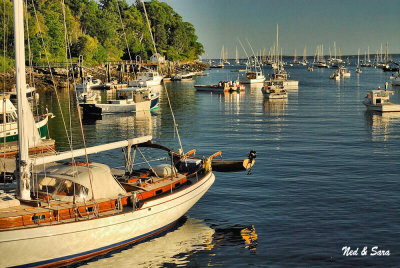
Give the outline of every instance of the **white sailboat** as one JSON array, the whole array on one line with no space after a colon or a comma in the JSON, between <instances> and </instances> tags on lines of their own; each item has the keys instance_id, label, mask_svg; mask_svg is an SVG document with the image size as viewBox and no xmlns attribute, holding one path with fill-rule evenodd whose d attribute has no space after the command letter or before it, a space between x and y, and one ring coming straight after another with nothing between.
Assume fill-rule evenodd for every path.
<instances>
[{"instance_id":1,"label":"white sailboat","mask_svg":"<svg viewBox=\"0 0 400 268\"><path fill-rule=\"evenodd\" d=\"M239 58L238 55L238 50L236 46L236 53L235 62L237 65L240 64Z\"/></svg>"},{"instance_id":2,"label":"white sailboat","mask_svg":"<svg viewBox=\"0 0 400 268\"><path fill-rule=\"evenodd\" d=\"M303 59L300 63L301 65L306 66L308 63L306 53L306 47L305 45L303 52Z\"/></svg>"},{"instance_id":3,"label":"white sailboat","mask_svg":"<svg viewBox=\"0 0 400 268\"><path fill-rule=\"evenodd\" d=\"M356 73L360 74L361 72L362 74L362 71L359 66L360 58L359 60L360 53L360 49L358 49L358 57L357 64Z\"/></svg>"},{"instance_id":4,"label":"white sailboat","mask_svg":"<svg viewBox=\"0 0 400 268\"><path fill-rule=\"evenodd\" d=\"M255 55L253 50L253 56L249 57L246 51L241 42L240 43L246 55L248 60L246 64L246 70L245 75L239 78L239 82L243 84L251 84L262 83L265 81L265 77L257 57Z\"/></svg>"},{"instance_id":5,"label":"white sailboat","mask_svg":"<svg viewBox=\"0 0 400 268\"><path fill-rule=\"evenodd\" d=\"M40 140L34 126L27 121L30 109L25 96L25 68L23 16L23 0L14 0L15 57L18 103L19 152L21 157L17 160L17 196L8 195L0 200L0 251L2 255L0 267L17 266L50 266L63 265L91 257L141 240L160 233L169 228L199 200L214 182L215 178L211 170L211 157L205 160L188 158L189 154L174 154L165 147L151 143L151 135L62 153L56 155L33 159L29 158L28 151L29 145ZM137 152L144 147L166 150L171 158L171 165L155 166L146 170L132 170L133 158L130 151L133 146ZM126 170L115 172L106 165L88 161L88 155L118 148L125 148ZM31 177L32 166L37 166L86 155L86 162L80 165L74 160L68 164L56 164Z\"/></svg>"}]
</instances>

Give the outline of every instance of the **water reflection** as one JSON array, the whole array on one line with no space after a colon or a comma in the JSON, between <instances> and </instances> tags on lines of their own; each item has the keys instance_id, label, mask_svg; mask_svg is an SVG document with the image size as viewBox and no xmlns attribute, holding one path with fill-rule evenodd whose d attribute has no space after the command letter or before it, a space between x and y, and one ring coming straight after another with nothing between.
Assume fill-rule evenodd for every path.
<instances>
[{"instance_id":1,"label":"water reflection","mask_svg":"<svg viewBox=\"0 0 400 268\"><path fill-rule=\"evenodd\" d=\"M258 241L257 243L258 237L254 226L244 226L240 225L228 226L221 226L215 227L215 233L213 236L213 244L215 248L226 246L238 246L243 247L251 251L255 251L257 249Z\"/></svg>"},{"instance_id":2,"label":"water reflection","mask_svg":"<svg viewBox=\"0 0 400 268\"><path fill-rule=\"evenodd\" d=\"M97 135L107 134L115 136L123 139L127 138L131 138L137 136L147 135L151 135L157 127L157 122L152 122L157 120L157 114L149 111L141 111L133 114L112 114L100 115L96 117L91 116L83 118L83 123L88 126L89 125L93 125L94 127L91 132L92 136L94 130Z\"/></svg>"},{"instance_id":3,"label":"water reflection","mask_svg":"<svg viewBox=\"0 0 400 268\"><path fill-rule=\"evenodd\" d=\"M368 127L371 132L372 140L377 141L385 141L389 140L392 130L394 130L393 125L400 124L400 113L392 112L394 113L381 113L367 110L364 115L365 115L366 122Z\"/></svg>"},{"instance_id":4,"label":"water reflection","mask_svg":"<svg viewBox=\"0 0 400 268\"><path fill-rule=\"evenodd\" d=\"M286 99L266 100L265 98L264 103L264 110L265 114L273 116L282 116L286 114L287 105L288 103L288 99Z\"/></svg>"},{"instance_id":5,"label":"water reflection","mask_svg":"<svg viewBox=\"0 0 400 268\"><path fill-rule=\"evenodd\" d=\"M196 260L193 260L195 253L202 250L207 251L213 249L213 236L215 232L213 229L200 220L184 217L176 229L167 233L163 236L117 251L114 251L94 261L87 263L88 267L161 267L167 265L170 267L183 266L190 262L196 263Z\"/></svg>"}]
</instances>

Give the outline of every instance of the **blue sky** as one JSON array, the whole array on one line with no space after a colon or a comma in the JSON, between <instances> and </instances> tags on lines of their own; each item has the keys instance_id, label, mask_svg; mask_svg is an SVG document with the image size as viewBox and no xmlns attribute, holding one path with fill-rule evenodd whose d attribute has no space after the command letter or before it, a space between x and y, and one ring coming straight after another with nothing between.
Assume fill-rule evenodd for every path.
<instances>
[{"instance_id":1,"label":"blue sky","mask_svg":"<svg viewBox=\"0 0 400 268\"><path fill-rule=\"evenodd\" d=\"M359 47L363 56L369 45L371 54L375 53L383 42L383 50L387 41L390 53L400 53L400 0L394 0L256 0L164 0L178 13L187 21L193 24L200 41L205 49L204 58L212 57L219 58L223 44L228 50L230 58L234 58L236 45L239 51L239 55L243 58L244 54L237 39L240 38L246 49L250 50L245 40L248 39L254 50L259 50L265 47L267 51L273 45L276 35L276 24L279 24L279 42L284 55L293 55L295 47L298 55L302 55L305 44L309 55L313 55L318 44L323 44L325 53L329 55L329 45L333 54L333 42L336 41L337 48L341 47L342 55L349 54L356 54Z\"/></svg>"}]
</instances>

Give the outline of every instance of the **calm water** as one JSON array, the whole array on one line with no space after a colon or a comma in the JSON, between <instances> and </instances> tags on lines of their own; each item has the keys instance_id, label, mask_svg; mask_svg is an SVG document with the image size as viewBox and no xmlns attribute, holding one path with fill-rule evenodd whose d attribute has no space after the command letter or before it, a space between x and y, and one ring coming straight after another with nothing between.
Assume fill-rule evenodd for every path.
<instances>
[{"instance_id":1,"label":"calm water","mask_svg":"<svg viewBox=\"0 0 400 268\"><path fill-rule=\"evenodd\" d=\"M219 70L211 70L208 77L199 77L191 82L171 82L166 84L169 93L185 152L197 147L197 156L208 155L221 150L225 159L245 158L251 149L257 150L256 163L250 176L245 173L216 173L216 181L210 190L186 215L175 229L155 239L111 253L81 265L96 267L126 266L135 267L183 266L200 267L212 266L231 267L255 266L260 267L303 267L384 266L398 266L400 247L399 241L400 233L400 187L398 182L400 171L400 116L390 115L384 116L368 113L361 102L367 91L384 85L391 75L374 68L364 68L362 74L357 75L353 64L350 77L339 82L328 79L333 69L315 69L311 73L301 66L286 67L292 78L299 81L299 90L291 91L287 101L265 101L260 90L261 86L248 87L244 93L220 95L195 91L193 84L215 83L228 78L235 79L238 73L230 72L235 66ZM162 89L160 108L156 113L142 113L135 116L104 116L102 120L85 121L84 126L87 143L93 145L141 135L153 134L153 140L178 149L165 93ZM57 137L58 150L67 150L62 122L54 95L49 93L42 99L58 116L51 121L50 132L53 137ZM113 167L122 165L122 154L117 150L91 157L91 161L105 162ZM362 247L368 247L368 255L374 246L390 251L390 256L361 256ZM358 256L343 256L343 246L358 248ZM76 147L82 147L78 127L73 127L72 136ZM67 93L61 92L61 105L67 113ZM255 231L248 237L242 235L244 229L253 225ZM393 102L400 103L400 89L394 89ZM77 112L71 111L75 126ZM267 73L273 72L267 67L263 70Z\"/></svg>"}]
</instances>

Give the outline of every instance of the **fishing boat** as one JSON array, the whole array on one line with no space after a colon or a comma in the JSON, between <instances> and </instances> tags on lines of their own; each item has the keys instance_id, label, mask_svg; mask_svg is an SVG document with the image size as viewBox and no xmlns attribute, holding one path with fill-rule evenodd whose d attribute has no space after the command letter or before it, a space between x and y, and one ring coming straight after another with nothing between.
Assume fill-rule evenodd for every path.
<instances>
[{"instance_id":1,"label":"fishing boat","mask_svg":"<svg viewBox=\"0 0 400 268\"><path fill-rule=\"evenodd\" d=\"M128 113L142 111L148 111L153 110L158 108L159 98L160 94L157 92L153 92L148 88L136 88L130 87L117 90L117 98L110 100L106 103L88 102L86 103L82 102L79 104L83 109L83 113L86 115L98 115L114 113Z\"/></svg>"},{"instance_id":2,"label":"fishing boat","mask_svg":"<svg viewBox=\"0 0 400 268\"><path fill-rule=\"evenodd\" d=\"M288 98L288 94L283 85L283 81L278 81L268 80L270 81L266 81L264 85L261 89L261 91L266 99L286 99Z\"/></svg>"},{"instance_id":3,"label":"fishing boat","mask_svg":"<svg viewBox=\"0 0 400 268\"><path fill-rule=\"evenodd\" d=\"M394 95L394 91L380 90L380 88L377 90L370 90L364 99L363 103L367 108L369 110L380 112L400 112L400 104L395 104L390 102L390 95Z\"/></svg>"},{"instance_id":4,"label":"fishing boat","mask_svg":"<svg viewBox=\"0 0 400 268\"><path fill-rule=\"evenodd\" d=\"M255 60L253 58L253 60L247 63L246 66L246 71L244 76L240 77L240 83L247 84L263 83L265 81L265 77L263 73L261 68Z\"/></svg>"},{"instance_id":5,"label":"fishing boat","mask_svg":"<svg viewBox=\"0 0 400 268\"><path fill-rule=\"evenodd\" d=\"M244 85L240 84L238 80L236 81L221 81L217 83L219 84L213 85L215 84L207 85L194 85L197 91L208 91L220 93L229 92L240 91L244 91L245 89Z\"/></svg>"},{"instance_id":6,"label":"fishing boat","mask_svg":"<svg viewBox=\"0 0 400 268\"><path fill-rule=\"evenodd\" d=\"M163 76L158 73L157 71L152 70L150 71L142 72L138 72L137 75L137 79L132 81L129 81L128 84L129 87L148 87L160 85L163 79Z\"/></svg>"},{"instance_id":7,"label":"fishing boat","mask_svg":"<svg viewBox=\"0 0 400 268\"><path fill-rule=\"evenodd\" d=\"M30 111L25 95L25 66L23 16L23 0L13 0L16 56L15 56L18 104L18 118L19 134L18 141L20 156L17 160L17 183L16 196L8 194L0 199L0 251L2 255L0 267L19 266L58 266L89 258L142 240L161 233L174 225L207 191L215 180L211 164L212 160L219 152L209 157L189 161L188 156L181 151L175 155L180 156L164 164L150 166L145 169L133 168L136 152L144 158L142 150L155 149L164 151L171 157L172 150L152 142L152 136L144 136L112 143L90 147L32 159L28 154L28 145L36 140L26 120L27 111ZM89 161L89 155L124 147L125 170L112 169L106 165ZM44 168L42 172L31 174L32 166ZM76 157L85 156L85 162L77 162ZM72 158L72 162L62 163L58 162ZM44 165L54 163L49 167Z\"/></svg>"},{"instance_id":8,"label":"fishing boat","mask_svg":"<svg viewBox=\"0 0 400 268\"><path fill-rule=\"evenodd\" d=\"M272 74L271 79L277 81L277 82L281 81L285 89L297 89L299 81L295 80L288 80L289 75L288 74L283 68L284 67L280 67L279 69Z\"/></svg>"}]
</instances>

